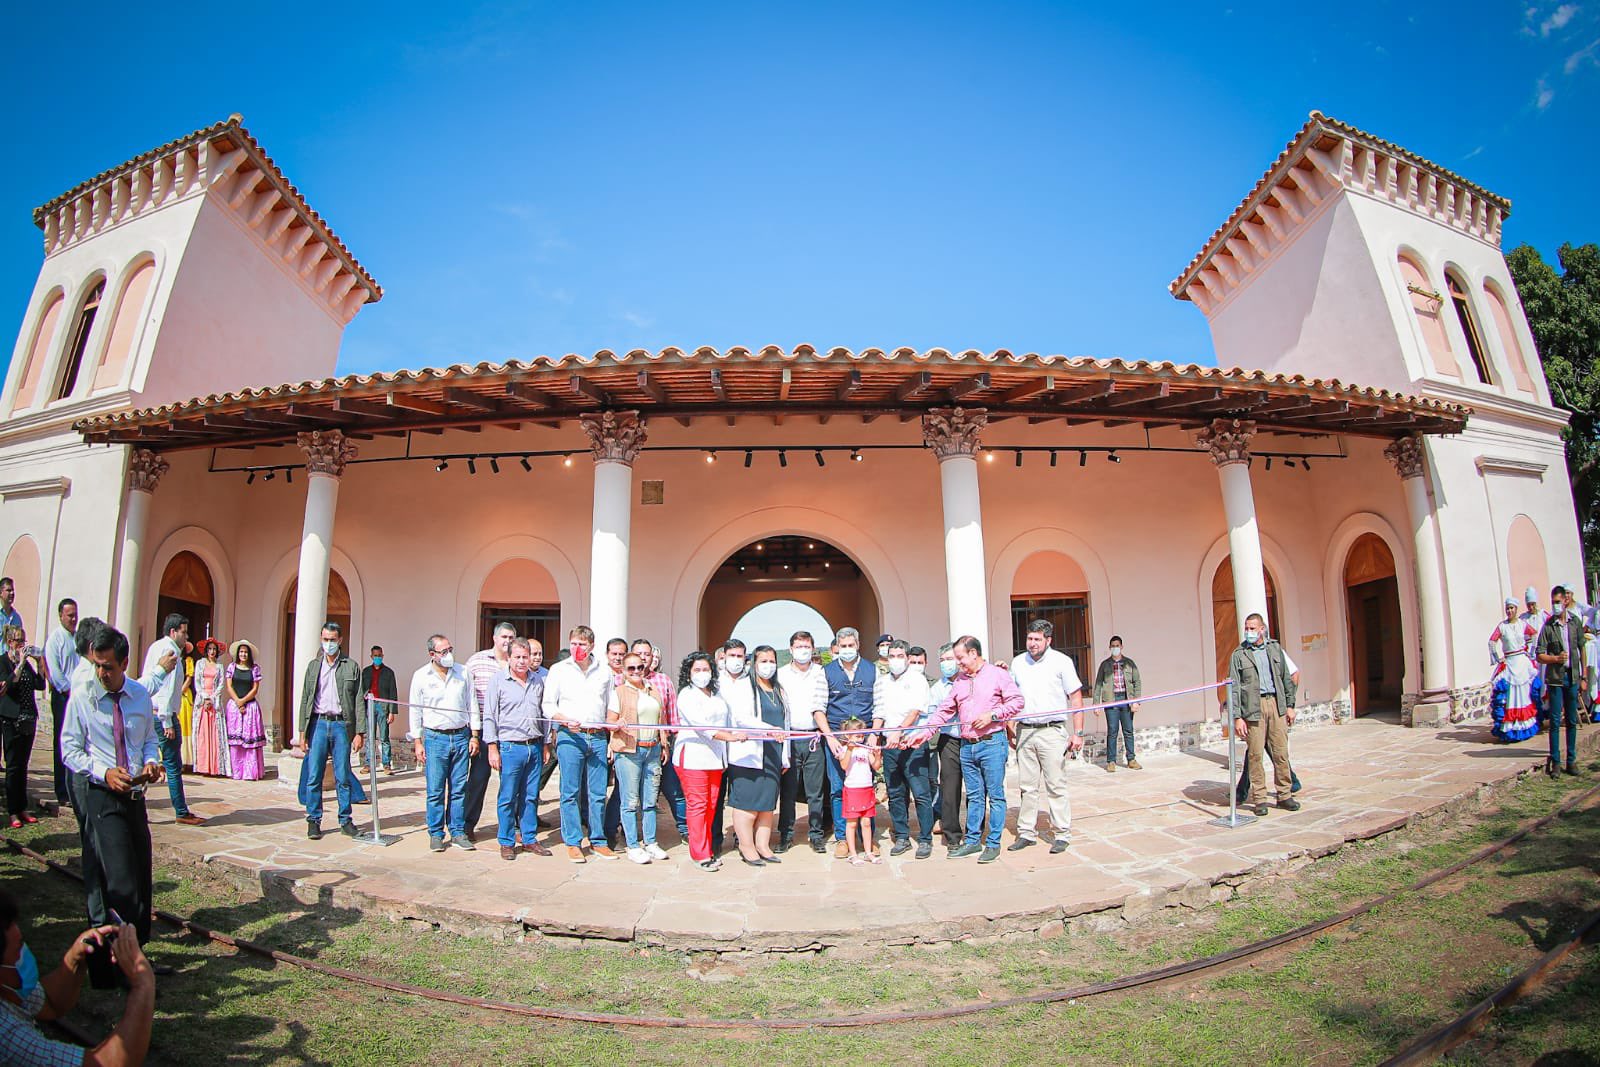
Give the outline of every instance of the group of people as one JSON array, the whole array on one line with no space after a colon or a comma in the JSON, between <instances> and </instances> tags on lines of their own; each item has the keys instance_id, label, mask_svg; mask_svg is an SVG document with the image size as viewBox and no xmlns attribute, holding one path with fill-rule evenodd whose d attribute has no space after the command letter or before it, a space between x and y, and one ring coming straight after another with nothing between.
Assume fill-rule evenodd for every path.
<instances>
[{"instance_id":1,"label":"group of people","mask_svg":"<svg viewBox=\"0 0 1600 1067\"><path fill-rule=\"evenodd\" d=\"M1512 596L1504 601L1505 617L1490 635L1492 734L1508 744L1529 739L1547 726L1549 751L1545 770L1553 777L1560 773L1577 774L1576 734L1579 722L1593 718L1600 695L1600 609L1578 601L1574 585L1552 587L1550 611L1540 609L1537 588L1527 587L1521 604Z\"/></svg>"},{"instance_id":2,"label":"group of people","mask_svg":"<svg viewBox=\"0 0 1600 1067\"><path fill-rule=\"evenodd\" d=\"M492 771L498 773L496 840L502 859L553 854L539 839L538 796L551 775L559 775L559 839L571 863L626 858L642 866L668 857L657 838L657 805L663 796L694 864L716 871L730 821L740 862L754 867L778 864L797 838L801 800L810 847L859 864L876 863L878 805L886 801L891 855L931 856L936 829L952 858L998 859L1008 812L1003 779L1014 752L1021 793L1012 851L1047 842L1053 855L1070 848L1071 812L1065 767L1083 749L1084 684L1071 657L1052 647L1053 626L1039 619L1028 626L1025 651L1003 666L987 661L980 640L966 635L939 649L931 682L927 650L881 634L875 661L863 657L861 633L849 627L838 630L825 663L810 632L793 633L784 658L770 644L750 648L738 638L682 659L675 679L660 671L661 651L651 640L610 639L602 652L590 627L574 627L563 657L546 668L543 647L505 622L494 629L491 645L460 662L448 635L432 634L402 703L395 677L376 646L365 669L343 653L341 628L330 622L302 679L293 744L307 755L300 784L309 838L322 837L324 777L331 763L342 833L358 836L352 805L363 800L351 758L376 759L392 774L390 730L403 709L415 760L424 773L429 848L474 851ZM1240 787L1259 814L1266 814L1265 761L1271 758L1280 807L1298 809L1286 732L1294 717L1298 671L1253 615L1232 664L1235 726L1251 743ZM1144 691L1138 667L1115 636L1093 679L1093 702L1107 712L1107 771L1116 771L1120 748L1129 769L1138 770L1132 721Z\"/></svg>"}]
</instances>

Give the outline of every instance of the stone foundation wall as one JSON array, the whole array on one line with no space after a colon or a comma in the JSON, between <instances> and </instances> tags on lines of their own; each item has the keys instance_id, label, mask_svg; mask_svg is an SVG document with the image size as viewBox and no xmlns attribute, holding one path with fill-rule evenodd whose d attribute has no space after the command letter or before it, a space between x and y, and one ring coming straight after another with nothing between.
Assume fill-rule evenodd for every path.
<instances>
[{"instance_id":1,"label":"stone foundation wall","mask_svg":"<svg viewBox=\"0 0 1600 1067\"><path fill-rule=\"evenodd\" d=\"M1138 715L1135 715L1135 747L1137 752L1183 751L1217 743L1225 740L1221 719L1211 719L1146 728L1137 727ZM1349 701L1333 700L1303 706L1298 709L1295 728L1335 725L1353 718ZM1106 752L1106 733L1085 734L1085 758L1096 761L1104 761Z\"/></svg>"},{"instance_id":2,"label":"stone foundation wall","mask_svg":"<svg viewBox=\"0 0 1600 1067\"><path fill-rule=\"evenodd\" d=\"M1450 723L1456 723L1485 720L1490 719L1491 685L1487 683L1478 686L1452 690L1450 694Z\"/></svg>"}]
</instances>

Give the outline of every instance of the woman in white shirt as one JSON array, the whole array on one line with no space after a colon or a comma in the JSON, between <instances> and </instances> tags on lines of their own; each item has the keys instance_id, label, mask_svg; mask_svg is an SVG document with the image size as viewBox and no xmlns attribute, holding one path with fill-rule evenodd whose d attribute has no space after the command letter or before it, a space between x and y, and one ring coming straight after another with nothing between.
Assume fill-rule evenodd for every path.
<instances>
[{"instance_id":1,"label":"woman in white shirt","mask_svg":"<svg viewBox=\"0 0 1600 1067\"><path fill-rule=\"evenodd\" d=\"M677 707L678 726L688 728L678 732L672 759L684 790L689 834L688 844L691 859L705 871L720 870L720 863L711 851L710 824L716 807L726 761L726 742L746 740L745 734L734 730L732 715L726 702L717 693L717 674L712 654L697 650L685 658L680 668L680 691Z\"/></svg>"},{"instance_id":2,"label":"woman in white shirt","mask_svg":"<svg viewBox=\"0 0 1600 1067\"><path fill-rule=\"evenodd\" d=\"M767 735L765 731L783 731L787 728L788 711L784 693L775 680L777 665L774 647L762 644L752 652L753 670L731 685L749 685L752 697L751 701L730 701L735 726L756 732L757 738L728 746L727 807L733 811L733 823L742 861L751 867L781 862L770 846L776 817L781 773L789 764L789 742L785 737Z\"/></svg>"}]
</instances>

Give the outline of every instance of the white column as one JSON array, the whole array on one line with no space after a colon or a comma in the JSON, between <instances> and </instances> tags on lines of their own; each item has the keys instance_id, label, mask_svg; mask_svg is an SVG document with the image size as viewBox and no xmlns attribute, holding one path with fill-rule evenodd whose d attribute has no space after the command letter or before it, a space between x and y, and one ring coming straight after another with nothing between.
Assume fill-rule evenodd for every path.
<instances>
[{"instance_id":1,"label":"white column","mask_svg":"<svg viewBox=\"0 0 1600 1067\"><path fill-rule=\"evenodd\" d=\"M170 465L156 453L146 449L135 449L131 456L128 475L128 492L124 517L123 537L119 559L115 611L115 626L133 643L138 642L139 584L143 562L142 555L153 494L160 479L168 470Z\"/></svg>"},{"instance_id":2,"label":"white column","mask_svg":"<svg viewBox=\"0 0 1600 1067\"><path fill-rule=\"evenodd\" d=\"M1412 718L1413 725L1438 725L1448 721L1450 672L1443 571L1434 513L1427 486L1425 446L1419 437L1412 435L1397 440L1384 451L1402 479L1414 546L1422 667L1421 690Z\"/></svg>"},{"instance_id":3,"label":"white column","mask_svg":"<svg viewBox=\"0 0 1600 1067\"><path fill-rule=\"evenodd\" d=\"M1266 584L1262 550L1249 470L1250 458L1248 447L1255 430L1254 422L1230 419L1218 419L1195 435L1196 443L1209 450L1217 467L1228 528L1237 620L1242 634L1244 621L1252 612L1267 618ZM1280 641L1285 635L1275 634Z\"/></svg>"},{"instance_id":4,"label":"white column","mask_svg":"<svg viewBox=\"0 0 1600 1067\"><path fill-rule=\"evenodd\" d=\"M298 569L290 692L282 696L283 706L293 709L298 699L298 683L306 663L319 654L320 633L326 618L332 544L340 482L346 463L356 455L357 448L339 429L298 434L297 440L307 457L308 482ZM294 713L291 709L290 723L294 723Z\"/></svg>"},{"instance_id":5,"label":"white column","mask_svg":"<svg viewBox=\"0 0 1600 1067\"><path fill-rule=\"evenodd\" d=\"M589 623L600 643L618 636L628 641L628 608L632 494L632 465L646 436L645 424L637 412L605 412L580 416L580 424L590 438L595 463L594 474Z\"/></svg>"},{"instance_id":6,"label":"white column","mask_svg":"<svg viewBox=\"0 0 1600 1067\"><path fill-rule=\"evenodd\" d=\"M981 506L976 459L980 434L987 421L986 410L957 408L930 410L923 420L924 439L939 461L944 523L945 556L950 636L973 635L981 641L987 656L999 654L990 647L988 624L989 613L986 558L983 537Z\"/></svg>"}]
</instances>

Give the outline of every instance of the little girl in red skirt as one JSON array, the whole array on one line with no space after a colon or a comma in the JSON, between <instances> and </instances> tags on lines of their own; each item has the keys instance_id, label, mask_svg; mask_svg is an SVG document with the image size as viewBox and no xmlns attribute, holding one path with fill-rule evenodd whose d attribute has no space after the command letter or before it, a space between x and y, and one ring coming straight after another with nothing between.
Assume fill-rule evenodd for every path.
<instances>
[{"instance_id":1,"label":"little girl in red skirt","mask_svg":"<svg viewBox=\"0 0 1600 1067\"><path fill-rule=\"evenodd\" d=\"M845 838L851 865L860 866L869 861L875 865L882 862L872 842L872 821L876 814L876 801L873 773L881 767L882 751L869 739L869 735L856 733L846 738L847 750L843 763L845 773L842 792L842 808L846 823ZM859 718L853 717L841 723L841 730L847 732L865 730L866 724Z\"/></svg>"}]
</instances>

